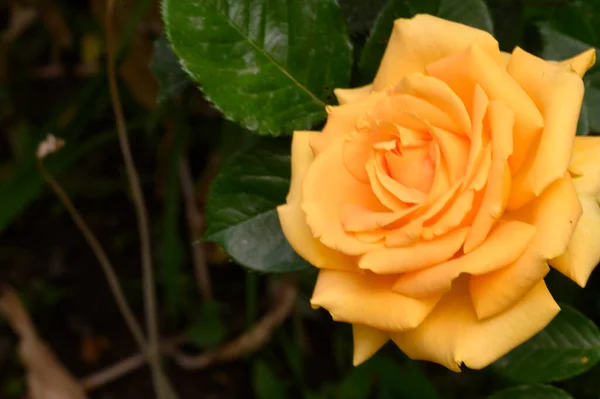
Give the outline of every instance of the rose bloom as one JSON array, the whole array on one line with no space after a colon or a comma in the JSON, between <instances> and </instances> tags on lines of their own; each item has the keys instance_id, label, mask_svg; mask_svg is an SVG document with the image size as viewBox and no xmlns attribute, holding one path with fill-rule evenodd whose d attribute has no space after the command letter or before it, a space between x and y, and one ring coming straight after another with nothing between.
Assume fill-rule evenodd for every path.
<instances>
[{"instance_id":1,"label":"rose bloom","mask_svg":"<svg viewBox=\"0 0 600 399\"><path fill-rule=\"evenodd\" d=\"M353 324L354 364L361 364L391 339L408 357L436 362L458 372L463 362L468 368L482 369L544 328L560 310L543 281L550 265L583 287L600 258L600 245L595 241L600 235L600 138L575 136L584 89L581 77L595 62L594 49L561 62L545 61L517 47L511 54L500 52L497 41L486 32L424 14L397 20L373 84L355 89L336 89L339 106L328 107L328 120L322 132L295 131L292 146L292 179L287 203L277 208L285 236L298 254L320 270L311 304L328 310L334 320Z\"/></svg>"}]
</instances>

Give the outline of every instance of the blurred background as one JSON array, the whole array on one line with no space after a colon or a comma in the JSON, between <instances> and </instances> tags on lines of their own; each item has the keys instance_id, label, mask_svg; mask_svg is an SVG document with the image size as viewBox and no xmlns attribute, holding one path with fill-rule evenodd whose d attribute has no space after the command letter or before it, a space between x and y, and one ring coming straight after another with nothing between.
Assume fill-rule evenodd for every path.
<instances>
[{"instance_id":1,"label":"blurred background","mask_svg":"<svg viewBox=\"0 0 600 399\"><path fill-rule=\"evenodd\" d=\"M241 268L215 244L201 242L208 189L224 161L248 140L245 131L222 118L181 70L163 34L158 0L119 0L110 30L117 38L116 55L118 87L125 114L131 146L148 207L158 293L158 316L165 357L165 370L181 398L307 398L314 399L337 398L481 398L512 383L492 371L453 373L437 365L409 361L391 344L360 368L352 368L351 327L333 323L326 312L310 310L308 301L316 275L313 270L288 276L267 276ZM90 398L153 398L150 374L112 296L99 263L67 211L43 179L34 156L38 145L50 132L66 141L64 148L44 161L47 169L57 179L108 253L129 302L140 322L144 317L139 242L135 213L119 145L108 86L105 18L106 0L0 0L0 283L5 297L13 288L37 328L40 338L75 379L82 380ZM496 35L505 52L518 45L539 54L543 46L537 23L571 2L559 0L490 0ZM18 336L6 302L0 322L0 398L22 398L27 394L28 374L43 355L25 363L19 357ZM585 291L555 273L548 277L553 295L575 306L596 322L600 322L600 275L595 273ZM385 0L340 0L357 57ZM597 398L600 391L600 367L595 367L583 376L558 384L578 398ZM591 21L599 21L598 4L589 7ZM355 71L354 85L365 81L359 71ZM52 362L37 365L46 371L57 364ZM111 369L116 373L109 378L98 373ZM228 348L229 352L210 352L215 348ZM600 23L591 27L600 33ZM566 26L578 30L576 22Z\"/></svg>"}]
</instances>

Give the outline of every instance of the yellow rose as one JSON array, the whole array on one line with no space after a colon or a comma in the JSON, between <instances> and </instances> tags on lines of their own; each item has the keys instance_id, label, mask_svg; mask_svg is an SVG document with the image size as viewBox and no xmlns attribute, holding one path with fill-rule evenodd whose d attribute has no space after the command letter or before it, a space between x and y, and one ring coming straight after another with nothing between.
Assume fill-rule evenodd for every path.
<instances>
[{"instance_id":1,"label":"yellow rose","mask_svg":"<svg viewBox=\"0 0 600 399\"><path fill-rule=\"evenodd\" d=\"M485 367L544 328L560 310L543 281L551 265L583 287L600 258L600 245L593 241L600 236L600 138L574 137L584 90L581 75L595 63L594 49L562 62L545 61L517 48L510 54L500 52L497 41L486 32L424 14L410 19L398 19L373 84L364 87L335 90L341 105L328 108L328 120L322 132L295 131L292 148L292 181L286 204L277 208L285 236L297 253L320 270L311 305L327 309L335 320L353 324L355 365L365 361L390 339L411 358L433 361L459 372L461 363L476 370Z\"/></svg>"}]
</instances>

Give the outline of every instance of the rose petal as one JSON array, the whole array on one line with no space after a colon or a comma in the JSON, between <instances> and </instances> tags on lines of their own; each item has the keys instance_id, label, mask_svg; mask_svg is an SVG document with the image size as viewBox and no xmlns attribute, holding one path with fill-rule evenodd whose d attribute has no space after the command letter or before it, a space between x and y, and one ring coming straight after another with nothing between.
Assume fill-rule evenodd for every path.
<instances>
[{"instance_id":1,"label":"rose petal","mask_svg":"<svg viewBox=\"0 0 600 399\"><path fill-rule=\"evenodd\" d=\"M354 344L353 365L358 366L367 360L372 356L384 345L389 341L389 333L382 331L363 325L357 324L353 324L353 338Z\"/></svg>"},{"instance_id":2,"label":"rose petal","mask_svg":"<svg viewBox=\"0 0 600 399\"><path fill-rule=\"evenodd\" d=\"M295 131L292 139L291 160L291 179L290 188L286 200L287 203L299 203L302 199L302 185L310 167L314 159L313 153L310 147L310 142L312 138L319 135L319 132L311 131Z\"/></svg>"},{"instance_id":3,"label":"rose petal","mask_svg":"<svg viewBox=\"0 0 600 399\"><path fill-rule=\"evenodd\" d=\"M487 320L479 320L473 309L464 279L458 279L451 292L445 296L421 325L414 330L390 335L392 339L411 359L435 361L454 371L459 371L462 363L472 369L482 369L530 338L545 327L553 319L560 309L548 291L543 281L540 282L509 310Z\"/></svg>"},{"instance_id":4,"label":"rose petal","mask_svg":"<svg viewBox=\"0 0 600 399\"><path fill-rule=\"evenodd\" d=\"M517 209L535 197L541 194L544 189L558 179L562 178L570 162L575 134L584 91L583 83L578 74L569 68L545 61L530 54L516 47L508 67L509 72L535 102L543 116L545 125L535 155L530 157L513 181L513 186L507 207L511 209ZM515 153L523 145L515 140Z\"/></svg>"},{"instance_id":5,"label":"rose petal","mask_svg":"<svg viewBox=\"0 0 600 399\"><path fill-rule=\"evenodd\" d=\"M384 331L402 331L417 327L431 311L440 297L435 297L419 300L403 296L390 291L394 279L382 276L378 276L367 273L363 274L349 273L321 268L311 301L313 308L322 307L328 310L334 320L356 324L366 325Z\"/></svg>"},{"instance_id":6,"label":"rose petal","mask_svg":"<svg viewBox=\"0 0 600 399\"><path fill-rule=\"evenodd\" d=\"M440 148L442 157L451 178L451 182L454 183L460 179L464 178L466 172L470 147L469 142L465 138L432 125L430 125L430 131L436 143Z\"/></svg>"},{"instance_id":7,"label":"rose petal","mask_svg":"<svg viewBox=\"0 0 600 399\"><path fill-rule=\"evenodd\" d=\"M461 128L450 116L426 100L406 94L396 94L392 91L389 95L380 100L375 107L373 111L372 116L378 120L384 122L390 122L411 129L415 129L415 122L411 119L407 121L406 114L412 114L422 121L449 131L460 132Z\"/></svg>"},{"instance_id":8,"label":"rose petal","mask_svg":"<svg viewBox=\"0 0 600 399\"><path fill-rule=\"evenodd\" d=\"M443 293L450 290L452 282L463 273L474 275L480 275L488 273L508 265L517 260L523 253L531 241L536 230L534 226L518 221L510 221L500 225L493 231L485 242L475 250L470 253L425 269L401 275L396 282L393 289L400 294L417 298Z\"/></svg>"},{"instance_id":9,"label":"rose petal","mask_svg":"<svg viewBox=\"0 0 600 399\"><path fill-rule=\"evenodd\" d=\"M499 314L510 308L535 286L540 283L549 271L548 263L541 258L534 248L530 247L525 252L518 260L508 266L484 275L471 275L469 287L474 308L478 318L482 320Z\"/></svg>"},{"instance_id":10,"label":"rose petal","mask_svg":"<svg viewBox=\"0 0 600 399\"><path fill-rule=\"evenodd\" d=\"M544 119L527 92L507 72L504 67L499 65L477 46L473 47L430 65L427 69L430 75L434 76L446 82L463 100L468 109L472 109L474 98L474 86L479 85L490 99L505 102L516 114L515 130L515 150L511 158L511 168L519 169L526 158L531 147L539 135L544 124ZM511 63L515 62L512 56Z\"/></svg>"},{"instance_id":11,"label":"rose petal","mask_svg":"<svg viewBox=\"0 0 600 399\"><path fill-rule=\"evenodd\" d=\"M398 182L406 187L415 189L425 193L429 192L433 181L434 173L434 165L429 155L430 151L429 144L424 147L403 148L401 156L393 152L385 152L385 158L391 177Z\"/></svg>"},{"instance_id":12,"label":"rose petal","mask_svg":"<svg viewBox=\"0 0 600 399\"><path fill-rule=\"evenodd\" d=\"M359 262L360 269L367 269L379 274L396 274L416 270L443 262L449 259L459 250L463 243L468 229L462 228L441 236L429 241L422 240L412 245L399 248L389 248L372 251L362 256Z\"/></svg>"},{"instance_id":13,"label":"rose petal","mask_svg":"<svg viewBox=\"0 0 600 399\"><path fill-rule=\"evenodd\" d=\"M340 105L343 105L351 103L362 100L369 96L372 92L373 84L369 84L361 87L347 89L339 88L334 89L334 93Z\"/></svg>"},{"instance_id":14,"label":"rose petal","mask_svg":"<svg viewBox=\"0 0 600 399\"><path fill-rule=\"evenodd\" d=\"M536 226L537 230L536 236L532 244L541 258L546 259L551 259L564 253L577 223L582 213L582 207L569 174L555 182L544 191L543 195L537 198L525 207L507 214L506 218L516 218Z\"/></svg>"},{"instance_id":15,"label":"rose petal","mask_svg":"<svg viewBox=\"0 0 600 399\"><path fill-rule=\"evenodd\" d=\"M397 83L404 77L413 73L423 73L427 65L472 45L476 44L480 47L499 63L503 63L498 47L497 41L487 32L429 15L421 14L409 19L399 19L395 21L393 31L377 74L373 84L374 90L382 90L389 86Z\"/></svg>"},{"instance_id":16,"label":"rose petal","mask_svg":"<svg viewBox=\"0 0 600 399\"><path fill-rule=\"evenodd\" d=\"M585 286L591 273L600 261L600 246L598 242L600 235L600 209L595 199L584 196L580 196L580 200L583 208L583 213L577 224L570 241L564 254L549 261L550 265L574 281L582 287Z\"/></svg>"},{"instance_id":17,"label":"rose petal","mask_svg":"<svg viewBox=\"0 0 600 399\"><path fill-rule=\"evenodd\" d=\"M482 203L476 215L469 233L465 242L464 249L466 253L470 252L484 241L497 220L502 216L510 190L511 176L507 161L508 157L512 154L512 130L514 123L514 113L502 102L492 101L488 108L488 117L492 139L492 163Z\"/></svg>"},{"instance_id":18,"label":"rose petal","mask_svg":"<svg viewBox=\"0 0 600 399\"><path fill-rule=\"evenodd\" d=\"M314 238L310 229L306 222L306 217L299 204L294 203L276 207L283 232L287 240L297 254L317 268L327 268L352 272L358 272L357 262L356 258L351 257L329 248L322 244L318 239Z\"/></svg>"},{"instance_id":19,"label":"rose petal","mask_svg":"<svg viewBox=\"0 0 600 399\"><path fill-rule=\"evenodd\" d=\"M394 87L393 92L404 93L420 98L435 106L452 118L456 123L459 129L455 133L470 135L471 127L471 120L463 102L452 90L447 84L438 79L420 74L415 74L404 77L398 85Z\"/></svg>"},{"instance_id":20,"label":"rose petal","mask_svg":"<svg viewBox=\"0 0 600 399\"><path fill-rule=\"evenodd\" d=\"M385 189L406 204L418 204L423 202L427 199L427 195L421 191L416 189L407 187L390 177L387 171L384 154L378 152L373 154L368 163L372 163L375 173L374 177L378 180Z\"/></svg>"},{"instance_id":21,"label":"rose petal","mask_svg":"<svg viewBox=\"0 0 600 399\"><path fill-rule=\"evenodd\" d=\"M586 72L594 66L596 59L596 53L594 48L591 48L582 52L571 58L561 61L560 64L567 65L575 71L580 77L584 76Z\"/></svg>"},{"instance_id":22,"label":"rose petal","mask_svg":"<svg viewBox=\"0 0 600 399\"><path fill-rule=\"evenodd\" d=\"M574 175L572 179L578 194L583 194L598 199L600 196L600 137L585 136L587 137L575 137L573 149L573 154L569 168L569 171Z\"/></svg>"},{"instance_id":23,"label":"rose petal","mask_svg":"<svg viewBox=\"0 0 600 399\"><path fill-rule=\"evenodd\" d=\"M447 210L433 220L427 221L422 234L424 239L429 240L446 233L461 224L469 212L472 208L475 194L473 190L469 189L459 194L455 201L451 202Z\"/></svg>"},{"instance_id":24,"label":"rose petal","mask_svg":"<svg viewBox=\"0 0 600 399\"><path fill-rule=\"evenodd\" d=\"M508 219L516 219L534 225L536 229L536 233L527 251L515 262L509 266L482 276L472 276L471 281L471 291L475 308L480 318L488 317L503 311L509 307L545 276L549 270L546 261L564 253L570 240L574 229L581 214L581 206L570 178L566 176L549 187L542 196L517 212L509 212L504 217Z\"/></svg>"},{"instance_id":25,"label":"rose petal","mask_svg":"<svg viewBox=\"0 0 600 399\"><path fill-rule=\"evenodd\" d=\"M373 93L368 96L347 104L339 106L327 106L326 110L328 114L327 121L323 129L321 134L312 138L310 144L316 156L325 150L331 143L337 139L347 135L353 131L359 119L365 115L384 95L384 93Z\"/></svg>"},{"instance_id":26,"label":"rose petal","mask_svg":"<svg viewBox=\"0 0 600 399\"><path fill-rule=\"evenodd\" d=\"M314 236L319 238L322 243L331 248L349 255L358 255L380 247L380 245L372 244L366 244L344 230L341 223L342 211L345 205L354 204L376 211L384 211L385 209L373 194L371 187L356 180L343 165L342 156L344 138L335 141L324 151L315 158L304 180L303 187L303 199L302 208L306 214L307 223L310 227Z\"/></svg>"}]
</instances>

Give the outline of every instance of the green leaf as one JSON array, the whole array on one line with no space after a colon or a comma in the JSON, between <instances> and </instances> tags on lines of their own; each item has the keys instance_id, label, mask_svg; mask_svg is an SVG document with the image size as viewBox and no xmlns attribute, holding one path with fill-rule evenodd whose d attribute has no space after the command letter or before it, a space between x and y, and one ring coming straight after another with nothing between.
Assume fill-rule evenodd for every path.
<instances>
[{"instance_id":1,"label":"green leaf","mask_svg":"<svg viewBox=\"0 0 600 399\"><path fill-rule=\"evenodd\" d=\"M365 32L367 33L371 29L378 14L382 8L387 2L387 0L372 0L368 1L362 0L338 0L343 13L345 15L349 31L352 34Z\"/></svg>"},{"instance_id":2,"label":"green leaf","mask_svg":"<svg viewBox=\"0 0 600 399\"><path fill-rule=\"evenodd\" d=\"M257 138L236 153L230 156L212 185L209 194L207 204L207 229L205 237L220 244L235 261L254 270L265 272L288 272L307 268L311 266L299 257L289 245L283 234L275 207L284 203L290 184L290 139L281 139Z\"/></svg>"},{"instance_id":3,"label":"green leaf","mask_svg":"<svg viewBox=\"0 0 600 399\"><path fill-rule=\"evenodd\" d=\"M254 362L253 367L253 382L254 392L256 395L257 399L269 399L286 398L287 384L286 382L282 381L275 375L266 362L259 360Z\"/></svg>"},{"instance_id":4,"label":"green leaf","mask_svg":"<svg viewBox=\"0 0 600 399\"><path fill-rule=\"evenodd\" d=\"M484 0L441 0L437 15L442 18L468 25L488 32L493 33L493 22L487 5Z\"/></svg>"},{"instance_id":5,"label":"green leaf","mask_svg":"<svg viewBox=\"0 0 600 399\"><path fill-rule=\"evenodd\" d=\"M562 309L555 319L541 332L494 363L493 367L507 377L517 381L529 383L539 383L563 380L585 372L600 361L600 329L590 320L576 310L567 305L561 304Z\"/></svg>"},{"instance_id":6,"label":"green leaf","mask_svg":"<svg viewBox=\"0 0 600 399\"><path fill-rule=\"evenodd\" d=\"M425 13L465 24L492 32L493 28L492 18L486 4L483 0L390 0L386 6L381 10L365 46L359 64L359 68L364 77L365 83L373 80L378 69L393 28L394 21L399 18L410 18L419 13Z\"/></svg>"},{"instance_id":7,"label":"green leaf","mask_svg":"<svg viewBox=\"0 0 600 399\"><path fill-rule=\"evenodd\" d=\"M413 361L408 361L400 364L397 360L377 354L362 366L371 373L377 376L380 382L379 387L379 398L387 398L410 399L414 398L425 399L440 399L432 384L422 372L418 363Z\"/></svg>"},{"instance_id":8,"label":"green leaf","mask_svg":"<svg viewBox=\"0 0 600 399\"><path fill-rule=\"evenodd\" d=\"M158 81L159 85L159 90L157 99L157 103L160 104L180 94L191 82L186 72L182 69L178 59L174 53L164 33L154 43L154 52L151 64L151 69Z\"/></svg>"},{"instance_id":9,"label":"green leaf","mask_svg":"<svg viewBox=\"0 0 600 399\"><path fill-rule=\"evenodd\" d=\"M600 43L585 42L558 30L549 21L538 25L544 44L542 55L543 58L551 60L560 60L569 58L591 47L596 47L596 52ZM578 124L577 135L586 135L592 132L600 133L600 115L594 111L600 108L600 69L596 67L589 71L584 78L585 88L585 93ZM576 31L571 33L578 34Z\"/></svg>"},{"instance_id":10,"label":"green leaf","mask_svg":"<svg viewBox=\"0 0 600 399\"><path fill-rule=\"evenodd\" d=\"M488 399L573 399L567 392L551 386L545 385L526 385L524 386L513 387L495 393L488 397Z\"/></svg>"},{"instance_id":11,"label":"green leaf","mask_svg":"<svg viewBox=\"0 0 600 399\"><path fill-rule=\"evenodd\" d=\"M272 135L290 134L294 130L309 129L326 118L325 105L332 100L332 88L348 86L351 68L351 45L347 35L345 21L335 0L290 0L265 3L261 0L163 0L163 15L168 36L184 68L201 86L205 96L219 108L227 118L239 123L249 130Z\"/></svg>"},{"instance_id":12,"label":"green leaf","mask_svg":"<svg viewBox=\"0 0 600 399\"><path fill-rule=\"evenodd\" d=\"M213 347L222 342L226 334L226 330L222 322L220 304L214 301L204 301L201 306L200 313L196 321L192 324L188 330L188 335L191 342L201 348L208 348Z\"/></svg>"}]
</instances>

